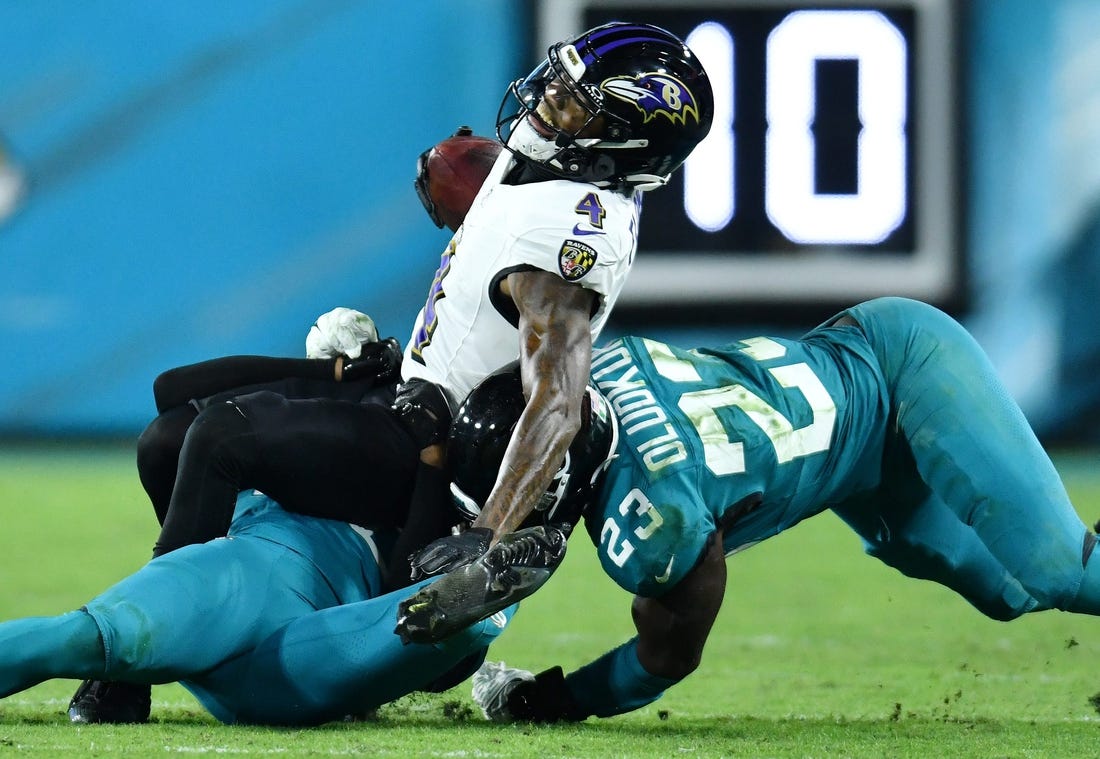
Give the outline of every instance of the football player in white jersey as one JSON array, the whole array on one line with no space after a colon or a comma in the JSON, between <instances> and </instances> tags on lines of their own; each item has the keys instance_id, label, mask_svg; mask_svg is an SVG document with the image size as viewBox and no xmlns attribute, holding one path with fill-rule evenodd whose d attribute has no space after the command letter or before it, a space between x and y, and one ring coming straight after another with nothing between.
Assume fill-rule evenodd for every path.
<instances>
[{"instance_id":1,"label":"football player in white jersey","mask_svg":"<svg viewBox=\"0 0 1100 759\"><path fill-rule=\"evenodd\" d=\"M503 151L461 226L444 251L438 272L406 348L403 375L428 379L443 387L455 408L475 384L491 372L517 357L517 325L525 316L524 327L532 317L522 287L527 279L549 278L543 287L587 302L576 327L584 333L599 334L623 285L636 251L641 195L628 195L578 182L554 181L514 185L500 182L518 161L509 151ZM521 287L518 300L510 295L514 283Z\"/></svg>"},{"instance_id":2,"label":"football player in white jersey","mask_svg":"<svg viewBox=\"0 0 1100 759\"><path fill-rule=\"evenodd\" d=\"M621 291L635 255L643 191L662 186L708 132L713 112L713 97L707 75L693 53L677 37L658 27L617 22L594 28L572 40L552 45L544 63L510 89L520 103L519 113L498 119L498 133L507 146L449 246L406 351L405 378L424 378L444 387L453 403L489 373L519 356L527 406L512 437L500 478L470 530L435 543L412 559L414 576L450 571L478 557L498 536L516 529L538 504L578 429L592 345Z\"/></svg>"},{"instance_id":3,"label":"football player in white jersey","mask_svg":"<svg viewBox=\"0 0 1100 759\"><path fill-rule=\"evenodd\" d=\"M528 405L512 440L500 480L471 529L436 542L412 561L414 578L451 570L479 557L498 536L514 530L535 507L579 427L592 345L620 293L636 251L641 192L662 186L708 132L713 115L713 96L707 74L691 50L676 36L655 26L614 22L551 46L545 59L531 74L509 86L520 107L498 119L497 134L506 147L444 255L410 339L393 407L326 399L293 400L268 392L253 393L204 408L188 428L170 501L154 556L225 534L238 491L254 488L274 498L289 511L374 526L409 524L401 505L410 502L422 455L445 437L454 404L485 375L519 357ZM106 709L82 709L85 721L96 721Z\"/></svg>"}]
</instances>

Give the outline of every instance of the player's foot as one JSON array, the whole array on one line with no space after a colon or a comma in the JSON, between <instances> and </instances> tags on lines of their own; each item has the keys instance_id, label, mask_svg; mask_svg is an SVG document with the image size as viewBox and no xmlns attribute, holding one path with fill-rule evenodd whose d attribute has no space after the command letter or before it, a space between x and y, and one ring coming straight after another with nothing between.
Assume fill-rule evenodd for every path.
<instances>
[{"instance_id":1,"label":"player's foot","mask_svg":"<svg viewBox=\"0 0 1100 759\"><path fill-rule=\"evenodd\" d=\"M487 552L472 563L455 570L423 588L400 604L396 631L404 643L435 643L529 596L544 584L563 559L566 549L566 536L559 528L538 526L507 534Z\"/></svg>"},{"instance_id":2,"label":"player's foot","mask_svg":"<svg viewBox=\"0 0 1100 759\"><path fill-rule=\"evenodd\" d=\"M91 680L85 680L79 687L69 703L68 715L72 723L143 723L148 721L151 708L151 686L147 685Z\"/></svg>"}]
</instances>

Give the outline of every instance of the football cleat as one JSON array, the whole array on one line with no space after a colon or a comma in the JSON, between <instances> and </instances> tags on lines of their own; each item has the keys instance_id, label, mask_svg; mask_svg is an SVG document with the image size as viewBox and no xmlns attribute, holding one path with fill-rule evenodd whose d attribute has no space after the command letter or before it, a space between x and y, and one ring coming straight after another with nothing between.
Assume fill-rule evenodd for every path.
<instances>
[{"instance_id":1,"label":"football cleat","mask_svg":"<svg viewBox=\"0 0 1100 759\"><path fill-rule=\"evenodd\" d=\"M68 715L71 722L83 724L99 723L122 724L147 722L151 711L151 686L144 684L137 684L91 680L84 680L76 691L68 706Z\"/></svg>"},{"instance_id":2,"label":"football cleat","mask_svg":"<svg viewBox=\"0 0 1100 759\"><path fill-rule=\"evenodd\" d=\"M435 643L529 596L543 586L564 558L566 547L566 533L554 526L536 526L503 536L498 543L472 563L455 570L433 583L422 588L399 605L396 632L404 643Z\"/></svg>"},{"instance_id":3,"label":"football cleat","mask_svg":"<svg viewBox=\"0 0 1100 759\"><path fill-rule=\"evenodd\" d=\"M508 707L509 695L523 682L535 682L535 675L529 671L510 667L503 662L490 662L486 661L473 675L472 690L472 698L481 709L486 718L495 722L510 722L514 719Z\"/></svg>"}]
</instances>

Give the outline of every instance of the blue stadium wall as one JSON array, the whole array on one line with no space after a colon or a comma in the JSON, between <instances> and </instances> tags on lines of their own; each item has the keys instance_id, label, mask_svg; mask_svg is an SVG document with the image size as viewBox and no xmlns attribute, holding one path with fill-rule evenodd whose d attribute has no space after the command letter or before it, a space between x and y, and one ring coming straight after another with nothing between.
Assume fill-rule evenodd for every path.
<instances>
[{"instance_id":1,"label":"blue stadium wall","mask_svg":"<svg viewBox=\"0 0 1100 759\"><path fill-rule=\"evenodd\" d=\"M506 84L534 64L528 49L533 3L504 0L249 0L166 3L111 0L97 3L0 3L0 397L0 436L133 435L154 415L149 383L163 369L220 355L247 353L301 356L305 331L317 314L335 305L359 306L375 315L382 332L405 340L448 235L427 223L411 185L416 154L463 123L489 133ZM1092 0L967 0L964 42L967 240L971 310L963 315L1040 431L1049 438L1100 441L1100 137L1094 114L1100 111L1100 4ZM703 325L695 332L650 330L655 336L686 340L733 337L731 325ZM22 176L26 194L14 205L12 187Z\"/></svg>"},{"instance_id":2,"label":"blue stadium wall","mask_svg":"<svg viewBox=\"0 0 1100 759\"><path fill-rule=\"evenodd\" d=\"M8 177L21 170L28 190L0 229L0 435L133 434L153 416L150 382L163 369L220 355L247 353L300 356L306 331L316 316L334 305L358 306L374 315L382 332L405 340L449 236L429 223L411 187L417 154L464 123L489 133L506 85L527 67L524 5L503 0L418 0L414 2L327 0L250 0L153 3L120 1L92 3L0 3L0 127Z\"/></svg>"}]
</instances>

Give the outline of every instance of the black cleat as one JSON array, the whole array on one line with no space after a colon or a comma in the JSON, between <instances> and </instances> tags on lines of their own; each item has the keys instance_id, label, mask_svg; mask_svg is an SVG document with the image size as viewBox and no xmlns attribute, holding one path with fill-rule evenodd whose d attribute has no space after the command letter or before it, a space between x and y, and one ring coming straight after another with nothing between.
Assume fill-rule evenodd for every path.
<instances>
[{"instance_id":1,"label":"black cleat","mask_svg":"<svg viewBox=\"0 0 1100 759\"><path fill-rule=\"evenodd\" d=\"M566 547L565 532L553 526L537 526L503 536L498 543L472 563L455 570L423 588L400 604L396 632L404 643L435 643L531 595L546 582L564 558Z\"/></svg>"},{"instance_id":2,"label":"black cleat","mask_svg":"<svg viewBox=\"0 0 1100 759\"><path fill-rule=\"evenodd\" d=\"M144 723L148 721L151 709L151 685L85 680L76 691L68 706L68 715L71 722L83 724L100 723L122 724L131 723Z\"/></svg>"}]
</instances>

